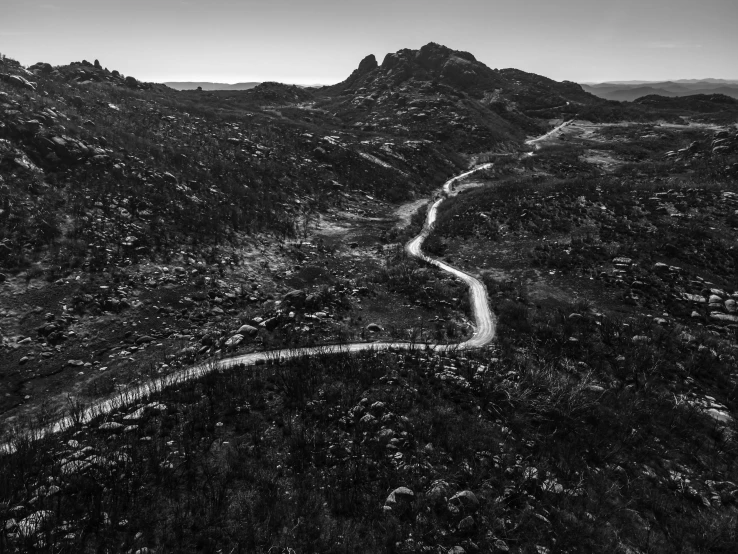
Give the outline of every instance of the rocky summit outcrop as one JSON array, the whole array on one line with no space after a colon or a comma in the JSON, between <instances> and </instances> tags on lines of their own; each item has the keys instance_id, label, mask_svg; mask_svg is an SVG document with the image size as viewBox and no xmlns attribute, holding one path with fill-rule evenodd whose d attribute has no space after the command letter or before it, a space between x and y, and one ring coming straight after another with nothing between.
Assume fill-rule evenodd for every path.
<instances>
[{"instance_id":1,"label":"rocky summit outcrop","mask_svg":"<svg viewBox=\"0 0 738 554\"><path fill-rule=\"evenodd\" d=\"M360 63L358 68L352 74L352 76L359 76L364 75L378 68L379 66L375 56L372 53L363 59Z\"/></svg>"},{"instance_id":2,"label":"rocky summit outcrop","mask_svg":"<svg viewBox=\"0 0 738 554\"><path fill-rule=\"evenodd\" d=\"M576 83L555 81L541 76L514 69L492 69L476 59L470 52L459 51L431 42L418 50L404 49L386 55L380 67L376 65L376 61L372 55L365 58L347 80L332 87L330 92L339 93L364 90L380 90L384 88L400 86L409 82L430 82L437 86L444 85L479 100L516 102L524 109L541 109L565 105L572 102L587 104L601 104L602 100L586 92Z\"/></svg>"},{"instance_id":3,"label":"rocky summit outcrop","mask_svg":"<svg viewBox=\"0 0 738 554\"><path fill-rule=\"evenodd\" d=\"M419 49L404 49L386 55L380 66L373 55L367 56L344 82L314 91L321 105L349 126L362 131L406 134L447 145L458 151L469 152L492 149L507 151L527 135L538 134L544 130L540 122L552 118L571 118L584 106L602 106L607 102L588 93L575 83L559 82L537 75L509 69L491 69L469 52L459 51L434 43L429 43Z\"/></svg>"}]
</instances>

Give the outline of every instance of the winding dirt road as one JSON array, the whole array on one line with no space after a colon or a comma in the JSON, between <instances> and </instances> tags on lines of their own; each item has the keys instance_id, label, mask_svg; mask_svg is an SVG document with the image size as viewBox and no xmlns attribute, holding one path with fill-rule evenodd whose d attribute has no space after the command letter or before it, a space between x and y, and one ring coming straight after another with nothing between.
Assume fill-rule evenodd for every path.
<instances>
[{"instance_id":1,"label":"winding dirt road","mask_svg":"<svg viewBox=\"0 0 738 554\"><path fill-rule=\"evenodd\" d=\"M472 338L464 342L453 344L436 344L397 342L364 342L249 353L205 362L121 392L114 397L98 401L77 414L75 418L68 416L46 428L33 431L36 437L60 432L78 422L87 422L100 415L106 414L118 408L135 403L162 389L197 378L213 371L221 370L240 365L253 366L276 360L282 360L311 355L372 350L395 350L430 349L440 351L479 348L491 342L495 336L495 318L489 307L487 293L483 284L473 276L424 254L420 247L429 235L436 220L438 208L446 196L453 194L453 184L477 172L491 167L493 163L486 163L451 179L444 184L443 190L445 194L429 207L425 224L421 232L406 245L406 251L411 255L434 265L463 281L469 286L472 307L476 328ZM12 446L5 444L0 450L12 450Z\"/></svg>"},{"instance_id":2,"label":"winding dirt road","mask_svg":"<svg viewBox=\"0 0 738 554\"><path fill-rule=\"evenodd\" d=\"M535 146L537 151L540 147L539 142L543 141L557 133L565 127L572 123L575 120L571 119L563 122L561 124L542 136L531 139L526 140L524 144L531 146Z\"/></svg>"}]
</instances>

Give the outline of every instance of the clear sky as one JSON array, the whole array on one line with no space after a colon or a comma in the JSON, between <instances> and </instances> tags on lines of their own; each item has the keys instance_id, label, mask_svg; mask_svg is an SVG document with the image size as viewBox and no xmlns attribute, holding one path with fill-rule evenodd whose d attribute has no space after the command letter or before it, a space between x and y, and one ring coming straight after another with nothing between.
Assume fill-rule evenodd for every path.
<instances>
[{"instance_id":1,"label":"clear sky","mask_svg":"<svg viewBox=\"0 0 738 554\"><path fill-rule=\"evenodd\" d=\"M513 67L557 79L583 82L614 80L653 80L708 77L738 79L738 0L204 0L2 0L0 7L0 52L27 65L43 60L54 65L98 58L103 66L148 81L194 81L237 82L273 80L285 82L330 84L345 79L365 55L374 53L380 64L385 54L404 48L417 48L431 41L471 53L492 68Z\"/></svg>"}]
</instances>

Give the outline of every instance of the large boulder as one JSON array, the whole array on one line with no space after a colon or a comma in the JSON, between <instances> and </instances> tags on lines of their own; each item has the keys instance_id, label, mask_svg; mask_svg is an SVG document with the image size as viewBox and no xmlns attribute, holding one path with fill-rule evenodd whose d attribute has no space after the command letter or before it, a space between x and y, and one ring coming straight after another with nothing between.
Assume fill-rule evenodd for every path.
<instances>
[{"instance_id":1,"label":"large boulder","mask_svg":"<svg viewBox=\"0 0 738 554\"><path fill-rule=\"evenodd\" d=\"M464 490L456 494L449 500L449 504L458 508L462 508L468 510L476 510L479 505L479 500L473 492L468 490Z\"/></svg>"},{"instance_id":2,"label":"large boulder","mask_svg":"<svg viewBox=\"0 0 738 554\"><path fill-rule=\"evenodd\" d=\"M385 508L399 515L407 511L415 497L414 492L406 487L399 487L390 493L385 502Z\"/></svg>"},{"instance_id":3,"label":"large boulder","mask_svg":"<svg viewBox=\"0 0 738 554\"><path fill-rule=\"evenodd\" d=\"M246 336L254 338L258 334L258 330L256 327L246 324L238 328L237 334L243 335L245 338Z\"/></svg>"},{"instance_id":4,"label":"large boulder","mask_svg":"<svg viewBox=\"0 0 738 554\"><path fill-rule=\"evenodd\" d=\"M54 518L54 512L47 510L41 510L31 514L18 523L18 528L21 535L25 537L30 537L43 530L46 525Z\"/></svg>"},{"instance_id":5,"label":"large boulder","mask_svg":"<svg viewBox=\"0 0 738 554\"><path fill-rule=\"evenodd\" d=\"M434 501L445 501L448 495L450 489L450 485L446 481L442 480L435 480L431 485L429 489L426 494L428 498Z\"/></svg>"},{"instance_id":6,"label":"large boulder","mask_svg":"<svg viewBox=\"0 0 738 554\"><path fill-rule=\"evenodd\" d=\"M47 75L52 74L53 68L49 63L39 62L28 68L32 71Z\"/></svg>"},{"instance_id":7,"label":"large boulder","mask_svg":"<svg viewBox=\"0 0 738 554\"><path fill-rule=\"evenodd\" d=\"M292 306L296 308L302 308L305 304L307 296L306 292L302 290L294 290L287 293L283 298L282 302L284 305L288 305Z\"/></svg>"},{"instance_id":8,"label":"large boulder","mask_svg":"<svg viewBox=\"0 0 738 554\"><path fill-rule=\"evenodd\" d=\"M226 341L225 344L226 347L235 347L239 345L244 340L244 336L240 334L235 334Z\"/></svg>"},{"instance_id":9,"label":"large boulder","mask_svg":"<svg viewBox=\"0 0 738 554\"><path fill-rule=\"evenodd\" d=\"M12 75L4 74L0 73L0 79L14 85L28 90L35 91L36 89L36 84L29 81L22 77L18 75Z\"/></svg>"},{"instance_id":10,"label":"large boulder","mask_svg":"<svg viewBox=\"0 0 738 554\"><path fill-rule=\"evenodd\" d=\"M278 327L280 322L278 318L274 317L266 320L260 323L259 326L271 331L275 330Z\"/></svg>"}]
</instances>

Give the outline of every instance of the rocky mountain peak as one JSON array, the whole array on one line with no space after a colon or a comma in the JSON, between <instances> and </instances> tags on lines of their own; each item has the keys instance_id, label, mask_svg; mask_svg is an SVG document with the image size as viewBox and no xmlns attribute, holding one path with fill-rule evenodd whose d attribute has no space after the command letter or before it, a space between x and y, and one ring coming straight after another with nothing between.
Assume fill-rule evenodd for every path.
<instances>
[{"instance_id":1,"label":"rocky mountain peak","mask_svg":"<svg viewBox=\"0 0 738 554\"><path fill-rule=\"evenodd\" d=\"M356 72L362 75L370 72L375 69L379 66L375 56L372 54L368 54L360 63Z\"/></svg>"},{"instance_id":2,"label":"rocky mountain peak","mask_svg":"<svg viewBox=\"0 0 738 554\"><path fill-rule=\"evenodd\" d=\"M353 84L374 70L379 66L375 56L370 54L362 59L357 69L353 71L345 82L347 86Z\"/></svg>"},{"instance_id":3,"label":"rocky mountain peak","mask_svg":"<svg viewBox=\"0 0 738 554\"><path fill-rule=\"evenodd\" d=\"M457 51L436 43L432 42L423 46L417 53L417 60L419 64L429 68L440 68L452 58L459 58L471 62L477 62L476 58L469 52Z\"/></svg>"}]
</instances>

